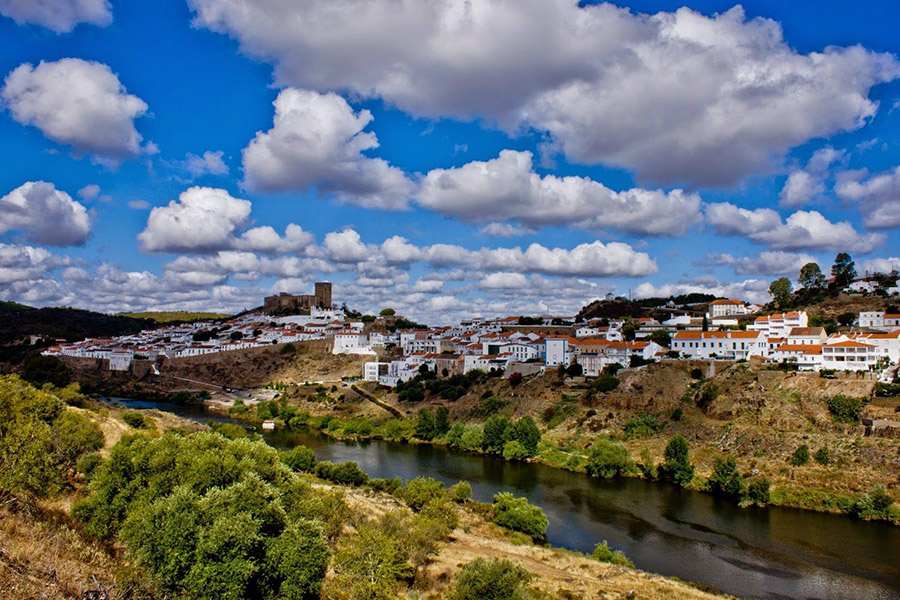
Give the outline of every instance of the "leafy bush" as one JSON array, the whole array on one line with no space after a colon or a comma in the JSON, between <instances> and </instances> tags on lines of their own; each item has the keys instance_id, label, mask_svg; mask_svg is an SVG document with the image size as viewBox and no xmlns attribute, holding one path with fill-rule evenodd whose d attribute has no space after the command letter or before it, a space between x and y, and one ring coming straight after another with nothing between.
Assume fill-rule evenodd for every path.
<instances>
[{"instance_id":1,"label":"leafy bush","mask_svg":"<svg viewBox=\"0 0 900 600\"><path fill-rule=\"evenodd\" d=\"M103 461L103 460L99 453L93 452L81 456L76 465L76 470L83 475L89 480L96 469Z\"/></svg>"},{"instance_id":2,"label":"leafy bush","mask_svg":"<svg viewBox=\"0 0 900 600\"><path fill-rule=\"evenodd\" d=\"M792 455L790 461L793 466L802 466L808 463L810 459L810 455L808 446L805 443L796 449Z\"/></svg>"},{"instance_id":3,"label":"leafy bush","mask_svg":"<svg viewBox=\"0 0 900 600\"><path fill-rule=\"evenodd\" d=\"M595 547L592 554L592 558L597 561L617 565L634 568L634 564L620 551L614 551L610 549L606 541L604 541Z\"/></svg>"},{"instance_id":4,"label":"leafy bush","mask_svg":"<svg viewBox=\"0 0 900 600\"><path fill-rule=\"evenodd\" d=\"M493 514L493 521L503 527L524 533L535 540L543 540L549 523L547 518L539 507L531 506L525 498L516 498L510 493L503 492L494 495Z\"/></svg>"},{"instance_id":5,"label":"leafy bush","mask_svg":"<svg viewBox=\"0 0 900 600\"><path fill-rule=\"evenodd\" d=\"M755 478L750 480L747 491L747 499L753 504L760 506L764 506L768 504L770 500L770 490L771 482L766 478Z\"/></svg>"},{"instance_id":6,"label":"leafy bush","mask_svg":"<svg viewBox=\"0 0 900 600\"><path fill-rule=\"evenodd\" d=\"M729 455L724 458L716 458L714 465L713 471L709 478L708 483L709 490L715 495L727 498L737 502L741 500L743 485L742 475L738 472L736 460L733 456Z\"/></svg>"},{"instance_id":7,"label":"leafy bush","mask_svg":"<svg viewBox=\"0 0 900 600\"><path fill-rule=\"evenodd\" d=\"M296 353L296 348L293 343L285 343L279 350L279 354L284 355L288 355Z\"/></svg>"},{"instance_id":8,"label":"leafy bush","mask_svg":"<svg viewBox=\"0 0 900 600\"><path fill-rule=\"evenodd\" d=\"M823 447L816 451L813 456L814 460L819 464L823 466L827 466L830 462L830 455L828 451L827 447L823 446Z\"/></svg>"},{"instance_id":9,"label":"leafy bush","mask_svg":"<svg viewBox=\"0 0 900 600\"><path fill-rule=\"evenodd\" d=\"M624 425L623 430L627 440L638 439L651 437L662 430L664 427L664 423L660 423L655 415L646 413L631 420Z\"/></svg>"},{"instance_id":10,"label":"leafy bush","mask_svg":"<svg viewBox=\"0 0 900 600\"><path fill-rule=\"evenodd\" d=\"M877 397L893 397L900 396L900 383L891 383L877 382L874 387L874 395Z\"/></svg>"},{"instance_id":11,"label":"leafy bush","mask_svg":"<svg viewBox=\"0 0 900 600\"><path fill-rule=\"evenodd\" d=\"M513 440L506 443L504 446L502 456L503 454L504 459L512 461L524 460L530 457L529 453L523 445L518 440Z\"/></svg>"},{"instance_id":12,"label":"leafy bush","mask_svg":"<svg viewBox=\"0 0 900 600\"><path fill-rule=\"evenodd\" d=\"M682 436L675 436L668 443L664 452L664 462L658 468L658 476L660 480L678 485L683 487L687 485L692 481L694 470L694 466L690 463L688 458L689 448L687 443Z\"/></svg>"},{"instance_id":13,"label":"leafy bush","mask_svg":"<svg viewBox=\"0 0 900 600\"><path fill-rule=\"evenodd\" d=\"M463 503L472 498L472 489L470 484L465 481L461 481L449 488L450 497L454 502Z\"/></svg>"},{"instance_id":14,"label":"leafy bush","mask_svg":"<svg viewBox=\"0 0 900 600\"><path fill-rule=\"evenodd\" d=\"M628 466L628 460L627 449L621 444L612 440L601 438L595 442L590 451L587 462L587 472L592 476L606 479L617 477L626 471Z\"/></svg>"},{"instance_id":15,"label":"leafy bush","mask_svg":"<svg viewBox=\"0 0 900 600\"><path fill-rule=\"evenodd\" d=\"M703 371L702 369L698 368L693 368L691 371L691 378L695 380L701 380L704 378Z\"/></svg>"},{"instance_id":16,"label":"leafy bush","mask_svg":"<svg viewBox=\"0 0 900 600\"><path fill-rule=\"evenodd\" d=\"M214 431L221 434L230 439L236 439L244 437L248 437L247 431L241 426L231 423L213 421L209 423L210 428Z\"/></svg>"},{"instance_id":17,"label":"leafy bush","mask_svg":"<svg viewBox=\"0 0 900 600\"><path fill-rule=\"evenodd\" d=\"M123 412L121 416L124 422L131 427L137 429L141 429L147 427L148 423L147 419L142 413L131 411L127 412Z\"/></svg>"},{"instance_id":18,"label":"leafy bush","mask_svg":"<svg viewBox=\"0 0 900 600\"><path fill-rule=\"evenodd\" d=\"M329 496L312 491L279 460L277 451L262 442L248 439L230 440L218 434L205 432L187 435L169 432L153 440L137 435L123 437L92 476L87 497L74 505L73 515L85 524L86 531L107 539L119 534L138 563L148 570L166 596L204 599L233 598L282 598L301 599L317 597L328 563L329 551L324 532L336 506Z\"/></svg>"},{"instance_id":19,"label":"leafy bush","mask_svg":"<svg viewBox=\"0 0 900 600\"><path fill-rule=\"evenodd\" d=\"M541 432L532 418L526 415L520 419L513 425L509 434L510 438L520 443L529 457L536 455L538 445L541 439Z\"/></svg>"},{"instance_id":20,"label":"leafy bush","mask_svg":"<svg viewBox=\"0 0 900 600\"><path fill-rule=\"evenodd\" d=\"M301 471L309 473L314 472L317 464L315 452L311 449L302 445L297 445L290 450L279 453L281 460L290 468L295 471Z\"/></svg>"},{"instance_id":21,"label":"leafy bush","mask_svg":"<svg viewBox=\"0 0 900 600\"><path fill-rule=\"evenodd\" d=\"M482 399L477 408L471 413L476 417L488 417L497 413L505 406L507 402L501 398L494 396L491 391L487 391L488 397Z\"/></svg>"},{"instance_id":22,"label":"leafy bush","mask_svg":"<svg viewBox=\"0 0 900 600\"><path fill-rule=\"evenodd\" d=\"M829 411L836 420L851 423L856 423L859 419L863 404L861 399L847 396L842 394L836 395L827 399Z\"/></svg>"},{"instance_id":23,"label":"leafy bush","mask_svg":"<svg viewBox=\"0 0 900 600\"><path fill-rule=\"evenodd\" d=\"M355 486L359 486L365 484L368 480L367 474L359 468L355 462L348 462L336 464L327 461L317 462L315 472L318 477L340 484Z\"/></svg>"},{"instance_id":24,"label":"leafy bush","mask_svg":"<svg viewBox=\"0 0 900 600\"><path fill-rule=\"evenodd\" d=\"M856 501L851 508L851 513L860 518L870 520L890 519L890 508L892 504L892 499L886 492L883 485L878 484L868 493L862 494Z\"/></svg>"},{"instance_id":25,"label":"leafy bush","mask_svg":"<svg viewBox=\"0 0 900 600\"><path fill-rule=\"evenodd\" d=\"M418 477L407 482L404 488L400 490L398 495L415 511L420 511L429 502L446 496L444 484L432 478Z\"/></svg>"},{"instance_id":26,"label":"leafy bush","mask_svg":"<svg viewBox=\"0 0 900 600\"><path fill-rule=\"evenodd\" d=\"M719 395L719 387L714 383L709 383L702 388L697 402L697 406L702 409L706 409Z\"/></svg>"},{"instance_id":27,"label":"leafy bush","mask_svg":"<svg viewBox=\"0 0 900 600\"><path fill-rule=\"evenodd\" d=\"M475 425L471 426L467 426L461 438L461 442L460 444L462 448L472 451L482 449L484 442L483 430L481 426Z\"/></svg>"},{"instance_id":28,"label":"leafy bush","mask_svg":"<svg viewBox=\"0 0 900 600\"><path fill-rule=\"evenodd\" d=\"M482 446L486 451L500 454L509 438L510 423L507 418L499 415L493 415L487 419L484 425Z\"/></svg>"},{"instance_id":29,"label":"leafy bush","mask_svg":"<svg viewBox=\"0 0 900 600\"><path fill-rule=\"evenodd\" d=\"M454 587L449 596L450 600L525 600L531 597L525 589L526 585L534 576L508 559L490 559L478 558L463 567L457 575Z\"/></svg>"},{"instance_id":30,"label":"leafy bush","mask_svg":"<svg viewBox=\"0 0 900 600\"><path fill-rule=\"evenodd\" d=\"M35 388L16 376L0 376L0 498L8 494L22 500L55 495L67 486L67 471L75 466L82 455L100 448L103 444L103 435L97 424L84 415L69 408L56 396Z\"/></svg>"},{"instance_id":31,"label":"leafy bush","mask_svg":"<svg viewBox=\"0 0 900 600\"><path fill-rule=\"evenodd\" d=\"M596 379L591 384L592 389L599 392L610 392L616 389L619 384L619 380L615 375L608 372L604 372Z\"/></svg>"}]
</instances>

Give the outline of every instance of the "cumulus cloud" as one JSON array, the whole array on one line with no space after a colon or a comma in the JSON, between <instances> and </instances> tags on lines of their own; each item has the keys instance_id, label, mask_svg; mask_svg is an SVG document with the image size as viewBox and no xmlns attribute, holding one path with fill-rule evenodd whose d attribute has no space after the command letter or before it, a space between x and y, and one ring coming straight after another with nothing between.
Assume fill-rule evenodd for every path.
<instances>
[{"instance_id":1,"label":"cumulus cloud","mask_svg":"<svg viewBox=\"0 0 900 600\"><path fill-rule=\"evenodd\" d=\"M872 53L858 46L801 54L786 43L777 22L761 18L747 19L741 6L709 18L687 8L652 15L636 14L608 3L583 5L576 0L473 0L463 3L444 0L399 3L388 0L336 2L317 0L286 4L269 0L189 0L195 25L235 37L246 53L274 62L276 83L318 90L344 90L363 97L378 97L415 115L486 118L513 132L523 126L548 132L553 144L575 162L608 164L634 170L641 178L663 183L727 186L747 175L772 168L786 151L812 138L859 128L876 113L879 104L868 97L872 86L900 77L900 66L892 55Z\"/></svg>"},{"instance_id":2,"label":"cumulus cloud","mask_svg":"<svg viewBox=\"0 0 900 600\"><path fill-rule=\"evenodd\" d=\"M707 279L688 281L671 284L656 285L649 282L642 283L634 288L634 295L638 298L663 298L692 293L703 293L710 294L720 297L735 298L762 304L768 302L770 298L768 291L769 282L761 279L749 279L738 282L720 282L712 278Z\"/></svg>"},{"instance_id":3,"label":"cumulus cloud","mask_svg":"<svg viewBox=\"0 0 900 600\"><path fill-rule=\"evenodd\" d=\"M805 206L818 196L825 192L825 181L828 176L832 164L844 159L846 152L827 146L816 151L809 160L805 169L796 169L791 171L779 196L779 204L784 207L796 208Z\"/></svg>"},{"instance_id":4,"label":"cumulus cloud","mask_svg":"<svg viewBox=\"0 0 900 600\"><path fill-rule=\"evenodd\" d=\"M682 235L690 225L699 220L701 202L698 195L685 193L680 190L671 191L634 189L618 192L586 177L541 176L534 172L531 153L505 150L497 158L486 161L475 161L455 169L434 169L425 176L415 199L424 207L472 221L490 221L513 220L529 227L575 223L580 227L592 229L616 227L628 232L646 235Z\"/></svg>"},{"instance_id":5,"label":"cumulus cloud","mask_svg":"<svg viewBox=\"0 0 900 600\"><path fill-rule=\"evenodd\" d=\"M181 161L177 164L194 178L207 174L222 175L228 174L229 170L228 166L223 162L224 151L206 151L200 156L191 153L187 153L184 161Z\"/></svg>"},{"instance_id":6,"label":"cumulus cloud","mask_svg":"<svg viewBox=\"0 0 900 600\"><path fill-rule=\"evenodd\" d=\"M154 208L149 215L145 230L137 236L142 249L149 252L212 251L231 246L235 231L247 223L251 210L251 203L246 200L234 198L226 190L204 187L193 187L182 192L177 200L173 200L166 206Z\"/></svg>"},{"instance_id":7,"label":"cumulus cloud","mask_svg":"<svg viewBox=\"0 0 900 600\"><path fill-rule=\"evenodd\" d=\"M315 241L315 235L305 231L298 225L291 223L286 227L284 236L280 236L273 227L267 226L258 227L247 230L235 244L237 248L272 254L280 254L301 252Z\"/></svg>"},{"instance_id":8,"label":"cumulus cloud","mask_svg":"<svg viewBox=\"0 0 900 600\"><path fill-rule=\"evenodd\" d=\"M900 165L892 170L865 177L864 173L848 173L840 178L835 190L839 197L845 200L859 203L864 216L864 224L871 229L889 229L900 227ZM856 175L864 176L857 180Z\"/></svg>"},{"instance_id":9,"label":"cumulus cloud","mask_svg":"<svg viewBox=\"0 0 900 600\"><path fill-rule=\"evenodd\" d=\"M404 208L412 191L412 184L403 172L382 159L368 157L362 152L379 147L375 134L363 130L374 119L368 110L355 111L343 98L333 93L322 94L312 91L285 89L275 99L275 115L272 129L258 133L242 153L247 186L251 189L266 192L279 192L317 186L323 191L333 193L343 202L370 207L394 209Z\"/></svg>"},{"instance_id":10,"label":"cumulus cloud","mask_svg":"<svg viewBox=\"0 0 900 600\"><path fill-rule=\"evenodd\" d=\"M55 255L43 248L21 245L15 245L0 243L0 289L15 283L30 284L34 279L39 279L51 271L72 264L68 258Z\"/></svg>"},{"instance_id":11,"label":"cumulus cloud","mask_svg":"<svg viewBox=\"0 0 900 600\"><path fill-rule=\"evenodd\" d=\"M512 225L508 223L503 223L493 222L483 227L479 230L479 234L494 237L518 237L535 233L535 230L524 227Z\"/></svg>"},{"instance_id":12,"label":"cumulus cloud","mask_svg":"<svg viewBox=\"0 0 900 600\"><path fill-rule=\"evenodd\" d=\"M134 120L146 113L148 106L139 97L128 94L115 73L105 64L74 58L66 58L53 62L41 61L36 67L28 63L22 64L7 75L0 95L14 120L22 124L36 127L48 138L60 144L71 146L75 152L91 155L94 160L109 164L115 164L140 154L142 137L135 128Z\"/></svg>"},{"instance_id":13,"label":"cumulus cloud","mask_svg":"<svg viewBox=\"0 0 900 600\"><path fill-rule=\"evenodd\" d=\"M860 273L879 273L888 274L896 270L900 270L900 257L896 256L881 258L873 258L859 262L857 268Z\"/></svg>"},{"instance_id":14,"label":"cumulus cloud","mask_svg":"<svg viewBox=\"0 0 900 600\"><path fill-rule=\"evenodd\" d=\"M756 256L750 256L736 257L728 253L720 254L707 254L701 264L708 264L716 266L732 266L737 274L777 275L788 275L797 276L802 266L811 262L817 262L816 258L809 254L778 251L765 251Z\"/></svg>"},{"instance_id":15,"label":"cumulus cloud","mask_svg":"<svg viewBox=\"0 0 900 600\"><path fill-rule=\"evenodd\" d=\"M90 184L85 186L78 190L77 195L84 200L91 200L97 197L100 193L101 189L98 185L94 184Z\"/></svg>"},{"instance_id":16,"label":"cumulus cloud","mask_svg":"<svg viewBox=\"0 0 900 600\"><path fill-rule=\"evenodd\" d=\"M789 216L783 222L780 215L772 209L762 208L752 210L741 208L729 203L713 203L706 206L707 220L720 235L741 235L775 249L835 250L865 253L870 252L883 243L886 238L883 234L857 232L848 221L833 223L816 211L797 211Z\"/></svg>"},{"instance_id":17,"label":"cumulus cloud","mask_svg":"<svg viewBox=\"0 0 900 600\"><path fill-rule=\"evenodd\" d=\"M525 287L529 284L527 278L522 273L499 272L490 274L483 278L479 284L480 287L487 290L508 289L520 289Z\"/></svg>"},{"instance_id":18,"label":"cumulus cloud","mask_svg":"<svg viewBox=\"0 0 900 600\"><path fill-rule=\"evenodd\" d=\"M80 23L86 23L101 26L108 26L112 21L111 6L109 0L0 0L0 14L13 19L18 25L29 24L39 25L57 33L66 33L72 30Z\"/></svg>"},{"instance_id":19,"label":"cumulus cloud","mask_svg":"<svg viewBox=\"0 0 900 600\"><path fill-rule=\"evenodd\" d=\"M0 199L0 234L10 231L22 231L29 242L46 245L59 246L81 245L88 239L91 229L91 223L86 208L64 191L56 189L52 183L39 181L25 183Z\"/></svg>"}]
</instances>

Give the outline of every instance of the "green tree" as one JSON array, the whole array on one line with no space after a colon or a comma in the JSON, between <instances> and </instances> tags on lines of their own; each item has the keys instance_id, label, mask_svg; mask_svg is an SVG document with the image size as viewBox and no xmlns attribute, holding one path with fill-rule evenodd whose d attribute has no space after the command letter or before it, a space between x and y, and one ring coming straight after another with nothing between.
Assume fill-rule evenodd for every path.
<instances>
[{"instance_id":1,"label":"green tree","mask_svg":"<svg viewBox=\"0 0 900 600\"><path fill-rule=\"evenodd\" d=\"M670 333L666 330L661 329L657 329L650 334L649 340L658 344L661 346L668 348L671 342Z\"/></svg>"},{"instance_id":2,"label":"green tree","mask_svg":"<svg viewBox=\"0 0 900 600\"><path fill-rule=\"evenodd\" d=\"M335 585L350 598L364 600L386 600L396 598L396 592L399 582L412 574L412 568L404 551L403 539L375 523L366 523L359 527L357 534L344 541L334 556L333 567L335 574Z\"/></svg>"},{"instance_id":3,"label":"green tree","mask_svg":"<svg viewBox=\"0 0 900 600\"><path fill-rule=\"evenodd\" d=\"M592 553L592 558L596 561L634 568L634 564L620 551L614 551L609 547L607 542L605 541L597 545Z\"/></svg>"},{"instance_id":4,"label":"green tree","mask_svg":"<svg viewBox=\"0 0 900 600\"><path fill-rule=\"evenodd\" d=\"M516 440L507 441L504 446L502 454L505 460L514 461L525 460L531 456L522 444Z\"/></svg>"},{"instance_id":5,"label":"green tree","mask_svg":"<svg viewBox=\"0 0 900 600\"><path fill-rule=\"evenodd\" d=\"M752 478L748 484L747 497L750 502L759 506L764 506L768 504L770 500L770 490L771 482L766 478Z\"/></svg>"},{"instance_id":6,"label":"green tree","mask_svg":"<svg viewBox=\"0 0 900 600\"><path fill-rule=\"evenodd\" d=\"M420 511L427 504L432 501L446 496L444 484L432 478L418 477L407 482L403 489L399 494L402 499L415 511Z\"/></svg>"},{"instance_id":7,"label":"green tree","mask_svg":"<svg viewBox=\"0 0 900 600\"><path fill-rule=\"evenodd\" d=\"M311 449L302 445L297 445L290 450L280 453L281 460L293 470L310 473L314 472L317 462L315 452Z\"/></svg>"},{"instance_id":8,"label":"green tree","mask_svg":"<svg viewBox=\"0 0 900 600\"><path fill-rule=\"evenodd\" d=\"M385 308L381 310L379 314L382 316L394 316L396 313L395 309L391 308Z\"/></svg>"},{"instance_id":9,"label":"green tree","mask_svg":"<svg viewBox=\"0 0 900 600\"><path fill-rule=\"evenodd\" d=\"M801 286L807 290L816 291L823 289L825 284L825 278L818 264L814 262L810 262L801 267L799 274L798 281Z\"/></svg>"},{"instance_id":10,"label":"green tree","mask_svg":"<svg viewBox=\"0 0 900 600\"><path fill-rule=\"evenodd\" d=\"M490 559L478 558L464 566L457 575L453 589L449 596L450 600L528 600L532 598L525 586L534 576L508 559Z\"/></svg>"},{"instance_id":11,"label":"green tree","mask_svg":"<svg viewBox=\"0 0 900 600\"><path fill-rule=\"evenodd\" d=\"M537 453L538 445L541 439L541 432L531 416L526 415L518 420L512 427L510 438L522 444L528 456L535 456Z\"/></svg>"},{"instance_id":12,"label":"green tree","mask_svg":"<svg viewBox=\"0 0 900 600\"><path fill-rule=\"evenodd\" d=\"M416 437L425 440L432 440L435 436L435 416L433 411L428 409L423 408L418 411L416 427Z\"/></svg>"},{"instance_id":13,"label":"green tree","mask_svg":"<svg viewBox=\"0 0 900 600\"><path fill-rule=\"evenodd\" d=\"M809 462L810 456L809 448L805 443L796 449L792 455L790 461L793 466L803 466Z\"/></svg>"},{"instance_id":14,"label":"green tree","mask_svg":"<svg viewBox=\"0 0 900 600\"><path fill-rule=\"evenodd\" d=\"M743 488L743 482L741 474L738 472L736 460L733 456L729 455L724 458L716 458L714 465L713 471L709 478L708 483L709 489L713 494L727 498L737 502L741 499Z\"/></svg>"},{"instance_id":15,"label":"green tree","mask_svg":"<svg viewBox=\"0 0 900 600\"><path fill-rule=\"evenodd\" d=\"M54 356L45 356L35 352L27 356L23 362L22 378L36 386L41 386L47 383L60 388L67 386L71 380L71 373L66 365L61 360Z\"/></svg>"},{"instance_id":16,"label":"green tree","mask_svg":"<svg viewBox=\"0 0 900 600\"><path fill-rule=\"evenodd\" d=\"M685 439L680 436L674 436L667 445L664 452L664 461L658 468L658 475L660 480L678 485L683 487L689 484L692 480L694 471L694 467L689 461L689 448Z\"/></svg>"},{"instance_id":17,"label":"green tree","mask_svg":"<svg viewBox=\"0 0 900 600\"><path fill-rule=\"evenodd\" d=\"M858 421L862 410L863 403L861 399L844 395L845 394L838 394L827 399L828 408L835 420L850 423L854 423Z\"/></svg>"},{"instance_id":18,"label":"green tree","mask_svg":"<svg viewBox=\"0 0 900 600\"><path fill-rule=\"evenodd\" d=\"M441 406L435 410L434 425L434 430L435 437L446 434L450 430L449 415L449 410L445 407Z\"/></svg>"},{"instance_id":19,"label":"green tree","mask_svg":"<svg viewBox=\"0 0 900 600\"><path fill-rule=\"evenodd\" d=\"M792 285L789 279L784 276L773 281L770 285L768 290L773 299L775 306L780 309L787 307L790 303L792 291Z\"/></svg>"},{"instance_id":20,"label":"green tree","mask_svg":"<svg viewBox=\"0 0 900 600\"><path fill-rule=\"evenodd\" d=\"M621 443L605 438L599 438L590 449L586 467L589 474L595 477L607 479L617 477L623 474L628 469L628 457L627 450Z\"/></svg>"},{"instance_id":21,"label":"green tree","mask_svg":"<svg viewBox=\"0 0 900 600\"><path fill-rule=\"evenodd\" d=\"M493 514L493 521L503 527L524 533L536 540L543 540L549 523L547 518L539 507L530 505L526 498L516 498L510 493L502 492L494 495Z\"/></svg>"},{"instance_id":22,"label":"green tree","mask_svg":"<svg viewBox=\"0 0 900 600\"><path fill-rule=\"evenodd\" d=\"M832 267L831 272L834 287L838 289L842 289L847 286L855 280L857 275L855 268L855 264L851 257L848 253L843 252L838 254Z\"/></svg>"},{"instance_id":23,"label":"green tree","mask_svg":"<svg viewBox=\"0 0 900 600\"><path fill-rule=\"evenodd\" d=\"M484 425L482 446L488 452L501 454L507 441L509 441L510 423L507 418L500 415L493 415L487 419Z\"/></svg>"}]
</instances>

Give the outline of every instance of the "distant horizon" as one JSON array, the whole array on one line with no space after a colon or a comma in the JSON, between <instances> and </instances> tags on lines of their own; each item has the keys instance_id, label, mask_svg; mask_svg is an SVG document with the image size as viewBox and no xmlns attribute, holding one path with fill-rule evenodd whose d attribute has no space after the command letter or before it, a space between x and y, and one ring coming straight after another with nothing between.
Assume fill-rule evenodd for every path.
<instances>
[{"instance_id":1,"label":"distant horizon","mask_svg":"<svg viewBox=\"0 0 900 600\"><path fill-rule=\"evenodd\" d=\"M825 1L814 11L795 3L641 0L613 4L567 0L473 0L465 5L443 0L398 5L384 0L359 3L198 0L162 4L91 0L7 0L0 9L0 296L35 307L68 306L105 312L238 312L279 291L305 295L319 279L334 282L334 299L366 314L388 306L421 323L503 315L570 314L608 293L637 299L695 292L765 304L771 281L786 276L795 284L802 265L816 261L827 276L838 252L850 253L860 274L900 268L900 48L898 3Z\"/></svg>"}]
</instances>

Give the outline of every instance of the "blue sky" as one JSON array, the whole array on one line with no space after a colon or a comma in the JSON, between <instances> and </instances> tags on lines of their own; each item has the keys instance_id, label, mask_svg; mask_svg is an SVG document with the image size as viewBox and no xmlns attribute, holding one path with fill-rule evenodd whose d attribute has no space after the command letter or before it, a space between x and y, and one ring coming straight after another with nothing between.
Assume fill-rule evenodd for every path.
<instances>
[{"instance_id":1,"label":"blue sky","mask_svg":"<svg viewBox=\"0 0 900 600\"><path fill-rule=\"evenodd\" d=\"M900 267L900 44L893 26L900 21L900 5L873 1L817 3L814 11L800 3L650 2L587 5L561 0L451 2L285 3L269 0L193 0L158 3L0 0L0 297L38 305L68 305L98 309L247 309L273 291L305 292L319 278L336 282L335 299L363 311L390 305L417 318L443 323L470 314L570 313L602 294L666 295L693 290L763 302L769 282L814 259L827 271L837 251L850 251L861 271Z\"/></svg>"}]
</instances>

